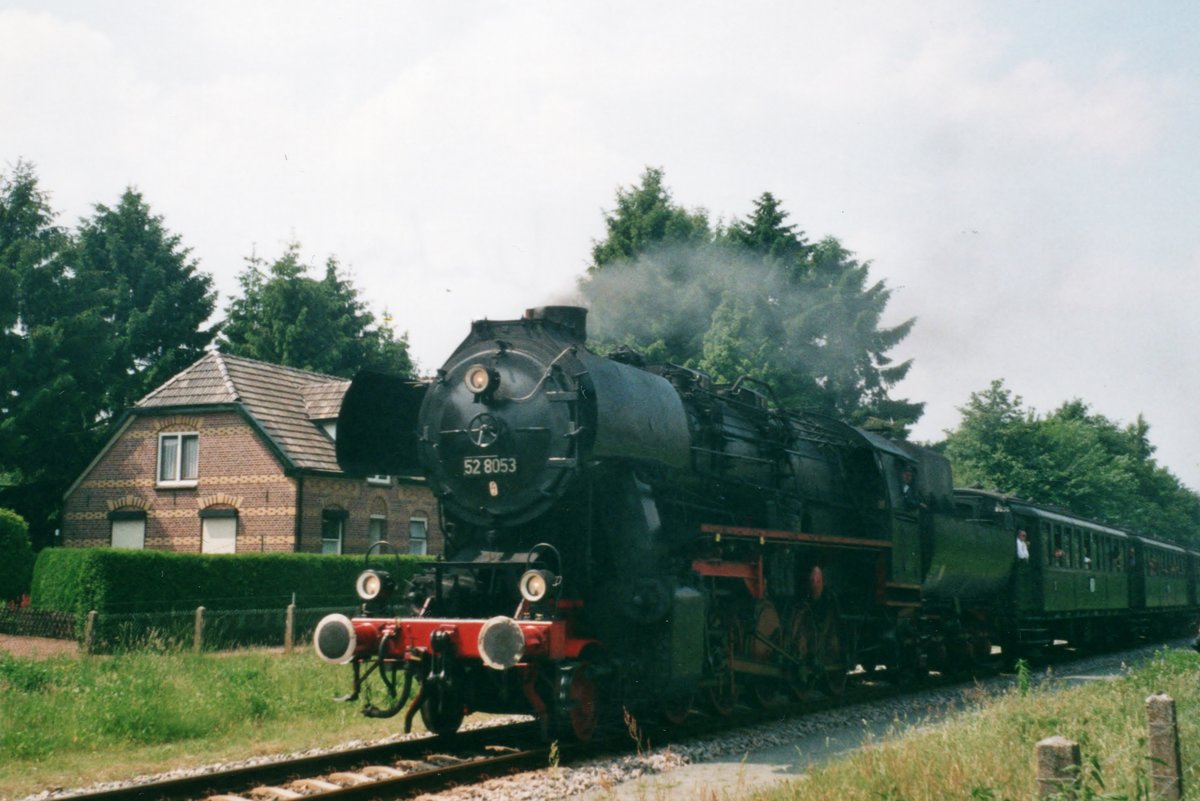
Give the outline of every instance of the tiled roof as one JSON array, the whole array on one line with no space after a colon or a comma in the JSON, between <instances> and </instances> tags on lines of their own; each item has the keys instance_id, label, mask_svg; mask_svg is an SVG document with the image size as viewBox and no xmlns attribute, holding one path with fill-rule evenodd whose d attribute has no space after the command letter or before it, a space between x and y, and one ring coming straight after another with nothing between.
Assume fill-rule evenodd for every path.
<instances>
[{"instance_id":1,"label":"tiled roof","mask_svg":"<svg viewBox=\"0 0 1200 801\"><path fill-rule=\"evenodd\" d=\"M139 408L240 404L261 426L295 466L305 469L339 472L333 442L314 421L336 419L349 380L215 352L210 353L159 387L136 404Z\"/></svg>"},{"instance_id":2,"label":"tiled roof","mask_svg":"<svg viewBox=\"0 0 1200 801\"><path fill-rule=\"evenodd\" d=\"M313 420L331 420L337 418L348 383L341 381L335 382L316 382L306 385L303 391L304 400L308 417Z\"/></svg>"}]
</instances>

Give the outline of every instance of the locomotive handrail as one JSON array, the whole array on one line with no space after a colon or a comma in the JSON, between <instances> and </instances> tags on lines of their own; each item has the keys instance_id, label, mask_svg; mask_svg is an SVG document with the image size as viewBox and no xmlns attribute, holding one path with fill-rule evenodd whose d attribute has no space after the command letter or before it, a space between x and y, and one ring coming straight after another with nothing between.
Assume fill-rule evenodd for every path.
<instances>
[{"instance_id":1,"label":"locomotive handrail","mask_svg":"<svg viewBox=\"0 0 1200 801\"><path fill-rule=\"evenodd\" d=\"M773 386L764 380L748 375L742 375L733 383L729 391L729 395L735 395L740 389L743 383L754 383L764 388L769 399L777 410L782 409L774 390Z\"/></svg>"},{"instance_id":2,"label":"locomotive handrail","mask_svg":"<svg viewBox=\"0 0 1200 801\"><path fill-rule=\"evenodd\" d=\"M541 377L528 394L519 398L511 397L506 400L516 403L520 403L531 399L552 374L554 368L557 362L569 353L574 353L577 348L573 345L567 347L548 363Z\"/></svg>"}]
</instances>

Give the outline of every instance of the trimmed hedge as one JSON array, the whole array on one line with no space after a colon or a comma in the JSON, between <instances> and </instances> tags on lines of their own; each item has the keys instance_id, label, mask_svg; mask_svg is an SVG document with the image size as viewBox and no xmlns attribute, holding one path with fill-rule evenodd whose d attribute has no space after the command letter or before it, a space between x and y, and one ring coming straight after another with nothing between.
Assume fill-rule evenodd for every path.
<instances>
[{"instance_id":1,"label":"trimmed hedge","mask_svg":"<svg viewBox=\"0 0 1200 801\"><path fill-rule=\"evenodd\" d=\"M5 508L0 508L0 605L5 601L16 601L29 591L34 560L26 521L17 513Z\"/></svg>"},{"instance_id":2,"label":"trimmed hedge","mask_svg":"<svg viewBox=\"0 0 1200 801\"><path fill-rule=\"evenodd\" d=\"M298 608L337 606L352 607L358 603L353 584L364 566L363 555L265 554L212 555L186 554L149 550L52 548L41 551L33 570L32 607L73 613L81 623L90 609L106 614L182 612L201 606L211 610L283 609L292 601L293 593ZM397 561L390 555L372 555L371 566L391 572L401 588L430 558L401 555Z\"/></svg>"}]
</instances>

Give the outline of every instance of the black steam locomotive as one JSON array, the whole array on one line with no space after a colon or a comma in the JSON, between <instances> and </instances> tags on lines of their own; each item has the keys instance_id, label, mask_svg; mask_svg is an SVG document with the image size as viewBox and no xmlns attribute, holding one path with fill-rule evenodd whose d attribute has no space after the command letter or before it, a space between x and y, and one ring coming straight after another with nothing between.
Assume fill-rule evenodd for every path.
<instances>
[{"instance_id":1,"label":"black steam locomotive","mask_svg":"<svg viewBox=\"0 0 1200 801\"><path fill-rule=\"evenodd\" d=\"M424 474L441 503L448 558L431 564L401 595L385 571L367 569L357 581L363 611L353 619L333 614L319 624L313 642L322 659L353 664L355 699L372 673L383 679L390 701L363 710L381 718L406 711L406 730L417 713L433 733L452 734L470 711L531 713L556 732L588 740L607 709L657 710L670 721L682 717L698 697L723 714L741 700L769 707L787 694L840 693L854 665L896 676L968 668L1003 654L1044 647L1060 638L1082 642L1182 627L1194 613L1200 555L1004 496L954 491L949 464L940 455L821 416L778 409L767 386L748 378L721 386L701 372L673 365L646 365L632 350L601 357L586 348L585 309L546 306L513 321L479 321L430 384L366 373L356 377L345 397L338 425L338 462L351 474ZM1155 555L1176 581L1148 574ZM1025 531L1026 556L1018 556L1017 530Z\"/></svg>"}]
</instances>

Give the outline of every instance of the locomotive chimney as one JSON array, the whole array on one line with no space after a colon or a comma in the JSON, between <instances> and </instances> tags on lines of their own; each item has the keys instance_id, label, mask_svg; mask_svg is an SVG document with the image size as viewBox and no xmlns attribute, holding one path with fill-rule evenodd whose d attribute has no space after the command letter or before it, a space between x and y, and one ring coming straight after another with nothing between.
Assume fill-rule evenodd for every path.
<instances>
[{"instance_id":1,"label":"locomotive chimney","mask_svg":"<svg viewBox=\"0 0 1200 801\"><path fill-rule=\"evenodd\" d=\"M588 310L582 307L570 306L545 306L525 310L524 316L525 320L539 320L562 327L570 331L572 335L581 342L585 342L587 337L586 330L586 319Z\"/></svg>"}]
</instances>

